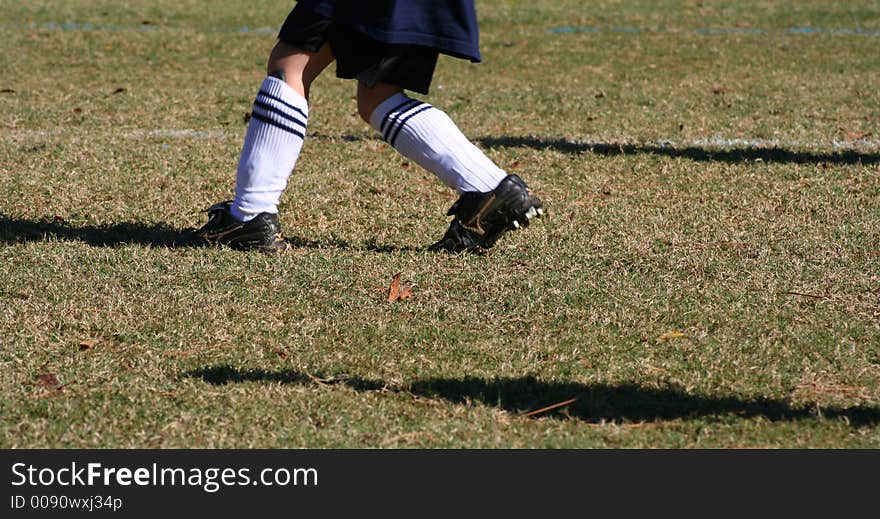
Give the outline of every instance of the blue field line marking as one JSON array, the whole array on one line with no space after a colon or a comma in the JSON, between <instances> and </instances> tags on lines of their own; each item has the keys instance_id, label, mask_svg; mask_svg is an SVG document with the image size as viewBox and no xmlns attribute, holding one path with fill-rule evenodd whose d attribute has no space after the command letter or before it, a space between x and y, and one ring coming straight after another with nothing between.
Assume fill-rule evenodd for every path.
<instances>
[{"instance_id":1,"label":"blue field line marking","mask_svg":"<svg viewBox=\"0 0 880 519\"><path fill-rule=\"evenodd\" d=\"M771 32L763 29L741 28L712 28L708 29L697 29L692 32L701 35L714 35L737 34L769 34Z\"/></svg>"},{"instance_id":2,"label":"blue field line marking","mask_svg":"<svg viewBox=\"0 0 880 519\"><path fill-rule=\"evenodd\" d=\"M646 29L630 27L611 27L605 29L593 26L583 26L579 27L556 27L548 29L548 32L559 34L591 34L607 32L612 33L630 33L690 32L694 34L707 36L716 35L733 35L737 34L752 35L791 34L801 34L805 35L820 34L845 35L880 36L880 30L859 28L838 28L834 29L817 27L792 27L785 29L776 29L772 30L757 28L700 28L687 31L681 31L669 28L653 29Z\"/></svg>"},{"instance_id":3,"label":"blue field line marking","mask_svg":"<svg viewBox=\"0 0 880 519\"><path fill-rule=\"evenodd\" d=\"M609 30L612 32L621 33L637 33L642 32L642 29L637 28L633 27L613 27Z\"/></svg>"},{"instance_id":4,"label":"blue field line marking","mask_svg":"<svg viewBox=\"0 0 880 519\"><path fill-rule=\"evenodd\" d=\"M601 32L601 29L597 27L557 27L549 30L550 32L557 33L596 33ZM636 32L640 32L642 31L636 28Z\"/></svg>"}]
</instances>

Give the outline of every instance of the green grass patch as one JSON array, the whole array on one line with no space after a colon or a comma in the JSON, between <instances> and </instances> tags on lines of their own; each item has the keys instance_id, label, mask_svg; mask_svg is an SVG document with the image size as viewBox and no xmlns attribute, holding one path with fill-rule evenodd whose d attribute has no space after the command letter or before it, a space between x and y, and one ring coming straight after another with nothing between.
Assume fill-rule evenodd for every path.
<instances>
[{"instance_id":1,"label":"green grass patch","mask_svg":"<svg viewBox=\"0 0 880 519\"><path fill-rule=\"evenodd\" d=\"M445 212L455 197L433 177L393 152L355 115L354 85L327 74L313 86L308 140L281 204L281 220L294 251L277 258L198 246L188 232L205 221L200 209L231 196L245 122L274 34L242 29L280 26L288 7L271 2L172 2L152 0L121 7L112 2L6 2L0 9L0 180L0 447L432 447L436 448L753 447L880 448L880 93L880 36L837 33L790 34L786 28L879 29L880 11L873 2L592 2L481 1L483 65L441 58L429 100L443 109L501 166L524 177L546 203L549 214L527 230L508 235L487 255L447 256L424 251L446 228ZM389 304L385 290L397 272L414 297ZM764 28L764 33L699 34L697 28ZM597 27L600 32L552 33L554 27ZM528 413L575 399L546 412Z\"/></svg>"}]
</instances>

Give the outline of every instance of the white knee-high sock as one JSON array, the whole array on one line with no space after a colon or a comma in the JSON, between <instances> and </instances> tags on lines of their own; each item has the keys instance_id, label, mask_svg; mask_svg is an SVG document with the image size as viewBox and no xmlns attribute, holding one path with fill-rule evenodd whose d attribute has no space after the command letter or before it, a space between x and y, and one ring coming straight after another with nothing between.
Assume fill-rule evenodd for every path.
<instances>
[{"instance_id":1,"label":"white knee-high sock","mask_svg":"<svg viewBox=\"0 0 880 519\"><path fill-rule=\"evenodd\" d=\"M383 139L403 155L439 177L441 181L458 192L485 192L493 190L507 174L490 160L484 153L466 138L447 114L427 103L412 99L402 93L397 93L382 103L373 112L370 119L371 126L382 134Z\"/></svg>"},{"instance_id":2,"label":"white knee-high sock","mask_svg":"<svg viewBox=\"0 0 880 519\"><path fill-rule=\"evenodd\" d=\"M264 80L254 102L253 109L237 170L235 198L231 210L234 217L247 222L261 212L276 213L279 201L302 148L308 119L308 101L281 80L270 76Z\"/></svg>"}]
</instances>

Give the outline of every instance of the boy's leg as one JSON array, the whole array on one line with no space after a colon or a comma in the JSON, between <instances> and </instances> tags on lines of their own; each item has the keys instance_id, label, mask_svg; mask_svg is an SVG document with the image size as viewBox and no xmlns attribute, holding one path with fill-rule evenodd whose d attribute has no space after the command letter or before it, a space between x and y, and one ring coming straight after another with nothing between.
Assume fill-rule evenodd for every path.
<instances>
[{"instance_id":1,"label":"boy's leg","mask_svg":"<svg viewBox=\"0 0 880 519\"><path fill-rule=\"evenodd\" d=\"M380 132L385 140L400 153L436 175L444 183L458 192L488 192L494 189L507 175L464 135L447 114L429 104L410 98L403 93L400 87L379 82L371 88L363 83L358 83L358 106L361 117L376 130Z\"/></svg>"},{"instance_id":2,"label":"boy's leg","mask_svg":"<svg viewBox=\"0 0 880 519\"><path fill-rule=\"evenodd\" d=\"M280 198L301 151L308 121L308 94L311 83L334 59L328 43L317 52L308 52L279 41L272 53L268 66L268 75L262 84L253 104L252 117L249 124L237 170L235 199L230 210L234 217L242 221L249 221L261 213L276 214Z\"/></svg>"},{"instance_id":3,"label":"boy's leg","mask_svg":"<svg viewBox=\"0 0 880 519\"><path fill-rule=\"evenodd\" d=\"M237 169L235 197L233 201L221 202L208 209L209 220L196 234L210 244L222 244L241 249L255 249L270 252L285 250L288 246L282 237L277 215L277 208L280 198L301 151L308 121L308 94L311 83L334 59L329 44L325 43L315 52L304 50L279 40L271 53L267 69L268 75L262 84L256 97Z\"/></svg>"},{"instance_id":4,"label":"boy's leg","mask_svg":"<svg viewBox=\"0 0 880 519\"><path fill-rule=\"evenodd\" d=\"M378 82L373 88L359 82L358 91L358 106L361 117L377 130L388 143L402 154L436 175L448 186L456 190L461 196L447 214L454 217L447 234L430 249L452 252L472 251L491 247L500 236L508 230L528 225L531 219L542 214L541 201L530 193L524 181L515 175L508 175L471 142L463 134L447 114L431 105L406 96L398 86Z\"/></svg>"},{"instance_id":5,"label":"boy's leg","mask_svg":"<svg viewBox=\"0 0 880 519\"><path fill-rule=\"evenodd\" d=\"M222 244L241 249L255 249L273 252L284 250L288 247L282 237L277 215L278 202L301 150L308 120L308 96L311 83L335 58L327 37L333 21L300 7L298 3L291 11L279 32L278 40L269 57L266 77L255 99L237 170L235 197L233 201L221 202L208 209L209 221L195 233L210 244Z\"/></svg>"}]
</instances>

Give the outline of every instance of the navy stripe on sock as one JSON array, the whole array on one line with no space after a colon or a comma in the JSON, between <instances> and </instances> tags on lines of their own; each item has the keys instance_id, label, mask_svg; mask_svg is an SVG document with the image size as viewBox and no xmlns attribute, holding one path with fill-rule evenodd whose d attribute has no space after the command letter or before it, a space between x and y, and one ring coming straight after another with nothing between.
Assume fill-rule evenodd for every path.
<instances>
[{"instance_id":1,"label":"navy stripe on sock","mask_svg":"<svg viewBox=\"0 0 880 519\"><path fill-rule=\"evenodd\" d=\"M393 120L400 116L400 114L408 110L420 102L420 101L413 99L408 99L393 109L388 111L383 119L382 123L380 127L380 132L384 135L386 131L386 126L392 118L392 114L394 114Z\"/></svg>"},{"instance_id":2,"label":"navy stripe on sock","mask_svg":"<svg viewBox=\"0 0 880 519\"><path fill-rule=\"evenodd\" d=\"M399 126L402 119L406 119L408 118L407 114L412 113L419 110L425 106L431 106L426 103L419 102L412 106L399 112L390 122L384 133L383 138L384 139L389 142L392 135Z\"/></svg>"},{"instance_id":3,"label":"navy stripe on sock","mask_svg":"<svg viewBox=\"0 0 880 519\"><path fill-rule=\"evenodd\" d=\"M292 134L300 138L300 139L304 139L304 133L301 132L295 129L273 120L256 112L252 112L252 118L276 127L282 130Z\"/></svg>"},{"instance_id":4,"label":"navy stripe on sock","mask_svg":"<svg viewBox=\"0 0 880 519\"><path fill-rule=\"evenodd\" d=\"M262 102L258 100L254 100L254 106L262 109L269 113L273 113L282 117L305 129L307 124L279 109L268 104Z\"/></svg>"},{"instance_id":5,"label":"navy stripe on sock","mask_svg":"<svg viewBox=\"0 0 880 519\"><path fill-rule=\"evenodd\" d=\"M295 106L287 102L282 99L267 92L261 89L257 97L261 95L278 102L287 107L297 112L302 115L305 119L309 119L307 115L302 109Z\"/></svg>"},{"instance_id":6,"label":"navy stripe on sock","mask_svg":"<svg viewBox=\"0 0 880 519\"><path fill-rule=\"evenodd\" d=\"M400 132L409 120L420 113L432 108L432 105L426 104L426 105L417 110L401 120L393 134L390 140L388 140L389 144L394 147L397 138Z\"/></svg>"}]
</instances>

